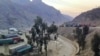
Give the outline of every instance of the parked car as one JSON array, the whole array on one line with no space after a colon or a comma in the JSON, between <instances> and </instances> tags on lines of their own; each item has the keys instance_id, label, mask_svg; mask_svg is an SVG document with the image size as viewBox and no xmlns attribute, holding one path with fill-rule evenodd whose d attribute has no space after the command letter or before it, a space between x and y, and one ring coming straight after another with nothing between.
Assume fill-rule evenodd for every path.
<instances>
[{"instance_id":1,"label":"parked car","mask_svg":"<svg viewBox=\"0 0 100 56\"><path fill-rule=\"evenodd\" d=\"M4 56L2 55L7 56L21 56L25 55L30 52L33 51L33 46L32 46L28 44L19 44L21 45L16 45L12 47L9 47L8 51L5 53L5 51L2 51L0 54L0 56ZM7 54L6 55L6 53L7 53Z\"/></svg>"},{"instance_id":2,"label":"parked car","mask_svg":"<svg viewBox=\"0 0 100 56\"><path fill-rule=\"evenodd\" d=\"M24 42L24 39L21 39L20 37L17 37L13 38L14 43L23 42Z\"/></svg>"},{"instance_id":3,"label":"parked car","mask_svg":"<svg viewBox=\"0 0 100 56\"><path fill-rule=\"evenodd\" d=\"M22 31L18 31L19 36L20 35L23 35Z\"/></svg>"},{"instance_id":4,"label":"parked car","mask_svg":"<svg viewBox=\"0 0 100 56\"><path fill-rule=\"evenodd\" d=\"M9 44L13 44L14 43L13 39L9 38L7 39L0 39L0 45Z\"/></svg>"},{"instance_id":5,"label":"parked car","mask_svg":"<svg viewBox=\"0 0 100 56\"><path fill-rule=\"evenodd\" d=\"M6 34L4 38L12 38L19 37L18 34L7 34L7 36Z\"/></svg>"},{"instance_id":6,"label":"parked car","mask_svg":"<svg viewBox=\"0 0 100 56\"><path fill-rule=\"evenodd\" d=\"M8 34L17 34L18 33L18 29L16 28L9 28L8 30Z\"/></svg>"},{"instance_id":7,"label":"parked car","mask_svg":"<svg viewBox=\"0 0 100 56\"><path fill-rule=\"evenodd\" d=\"M20 46L10 49L9 52L11 55L12 56L16 55L21 56L27 53L32 51L33 47L30 45L26 45L28 44Z\"/></svg>"},{"instance_id":8,"label":"parked car","mask_svg":"<svg viewBox=\"0 0 100 56\"><path fill-rule=\"evenodd\" d=\"M23 42L25 40L23 39L17 35L15 34L9 34L7 35L2 35L1 39L0 40L6 40L4 41L8 42L8 44L11 44L12 43L15 44L19 42ZM13 41L10 43L8 41L9 41ZM9 39L10 40L8 40L8 39ZM3 44L3 43L2 42L2 44Z\"/></svg>"},{"instance_id":9,"label":"parked car","mask_svg":"<svg viewBox=\"0 0 100 56\"><path fill-rule=\"evenodd\" d=\"M22 35L22 31L21 31L16 28L9 28L8 30L8 34L17 34Z\"/></svg>"},{"instance_id":10,"label":"parked car","mask_svg":"<svg viewBox=\"0 0 100 56\"><path fill-rule=\"evenodd\" d=\"M18 35L16 33L15 35L13 34L14 35L10 35L6 38L13 38L14 42L14 43L23 42L25 40L23 39Z\"/></svg>"}]
</instances>

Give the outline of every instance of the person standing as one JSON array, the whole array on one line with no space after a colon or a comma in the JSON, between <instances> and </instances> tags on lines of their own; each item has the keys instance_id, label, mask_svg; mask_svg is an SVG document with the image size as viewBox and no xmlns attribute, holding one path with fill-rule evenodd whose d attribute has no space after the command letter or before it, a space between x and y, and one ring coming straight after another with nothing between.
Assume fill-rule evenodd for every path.
<instances>
[{"instance_id":1,"label":"person standing","mask_svg":"<svg viewBox=\"0 0 100 56\"><path fill-rule=\"evenodd\" d=\"M39 42L39 50L41 53L42 55L42 51L43 41L43 34L41 34L43 33L39 34L39 39L40 37Z\"/></svg>"},{"instance_id":2,"label":"person standing","mask_svg":"<svg viewBox=\"0 0 100 56\"><path fill-rule=\"evenodd\" d=\"M44 49L46 53L46 56L47 56L47 50L48 40L48 36L49 35L45 34L44 39Z\"/></svg>"},{"instance_id":3,"label":"person standing","mask_svg":"<svg viewBox=\"0 0 100 56\"><path fill-rule=\"evenodd\" d=\"M32 33L32 39L34 43L36 40L35 36L36 38L36 32L34 28L32 27L31 31Z\"/></svg>"},{"instance_id":4,"label":"person standing","mask_svg":"<svg viewBox=\"0 0 100 56\"><path fill-rule=\"evenodd\" d=\"M25 36L27 40L27 43L30 45L32 45L32 40L29 35L28 36L25 32Z\"/></svg>"},{"instance_id":5,"label":"person standing","mask_svg":"<svg viewBox=\"0 0 100 56\"><path fill-rule=\"evenodd\" d=\"M85 35L86 36L89 32L89 26L85 25L83 27L83 35Z\"/></svg>"},{"instance_id":6,"label":"person standing","mask_svg":"<svg viewBox=\"0 0 100 56\"><path fill-rule=\"evenodd\" d=\"M79 45L79 53L77 54L80 54L82 43L82 30L79 26L77 27L76 28L76 33L77 41Z\"/></svg>"},{"instance_id":7,"label":"person standing","mask_svg":"<svg viewBox=\"0 0 100 56\"><path fill-rule=\"evenodd\" d=\"M89 32L89 26L85 25L84 24L83 28L82 32L83 30L82 39L82 48L84 51L85 45L85 39L87 35Z\"/></svg>"}]
</instances>

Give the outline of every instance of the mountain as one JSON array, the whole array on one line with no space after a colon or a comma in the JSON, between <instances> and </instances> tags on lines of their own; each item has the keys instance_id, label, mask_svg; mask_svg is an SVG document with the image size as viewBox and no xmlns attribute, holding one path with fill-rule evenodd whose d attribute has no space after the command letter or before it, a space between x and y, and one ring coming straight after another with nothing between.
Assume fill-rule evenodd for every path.
<instances>
[{"instance_id":1,"label":"mountain","mask_svg":"<svg viewBox=\"0 0 100 56\"><path fill-rule=\"evenodd\" d=\"M43 0L33 0L31 3L30 0L0 0L0 29L6 29L10 27L14 27L18 28L23 27L31 27L33 25L34 21L35 18L36 20L36 16L38 16L42 17L44 21L45 21L49 24L53 22L54 20L56 24L60 24L64 22L72 20L71 19L71 17L67 15L66 16L62 14L61 13L60 11L51 6L47 5L46 4L41 1Z\"/></svg>"},{"instance_id":2,"label":"mountain","mask_svg":"<svg viewBox=\"0 0 100 56\"><path fill-rule=\"evenodd\" d=\"M95 8L93 9L82 13L73 20L73 22L75 22L81 24L88 24L93 25L100 26L100 8Z\"/></svg>"}]
</instances>

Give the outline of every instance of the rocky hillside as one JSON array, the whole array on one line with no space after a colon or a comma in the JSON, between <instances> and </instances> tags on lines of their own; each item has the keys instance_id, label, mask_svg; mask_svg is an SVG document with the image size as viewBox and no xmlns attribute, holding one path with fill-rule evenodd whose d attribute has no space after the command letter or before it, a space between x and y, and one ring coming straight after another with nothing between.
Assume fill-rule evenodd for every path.
<instances>
[{"instance_id":1,"label":"rocky hillside","mask_svg":"<svg viewBox=\"0 0 100 56\"><path fill-rule=\"evenodd\" d=\"M43 18L43 20L49 23L53 23L51 22L54 21L58 24L62 23L66 21L70 21L71 17L70 16L66 16L62 14L61 13L61 12L50 6L49 6L42 2L42 0L33 0L31 3L30 0L0 0L0 29L6 29L10 27L18 27L16 28L23 27L29 27L33 25L34 18L35 20L37 15L38 16L39 16Z\"/></svg>"},{"instance_id":2,"label":"rocky hillside","mask_svg":"<svg viewBox=\"0 0 100 56\"><path fill-rule=\"evenodd\" d=\"M94 36L96 33L100 35L100 28L96 27L98 28L90 28L90 33L86 36L85 41L85 49L80 51L80 54L75 56L94 56L94 51L92 49L92 44L93 46L92 39L93 41L95 37ZM58 32L59 34L65 37L66 37L72 41L73 41L78 44L77 41L77 40L74 36L72 32L74 32L72 31L76 29L73 27L59 27L61 28L57 28L59 29ZM78 48L79 48L79 47L78 46Z\"/></svg>"},{"instance_id":3,"label":"rocky hillside","mask_svg":"<svg viewBox=\"0 0 100 56\"><path fill-rule=\"evenodd\" d=\"M82 13L73 20L73 22L75 22L81 24L89 24L98 26L99 25L100 27L100 8L97 8L90 10Z\"/></svg>"}]
</instances>

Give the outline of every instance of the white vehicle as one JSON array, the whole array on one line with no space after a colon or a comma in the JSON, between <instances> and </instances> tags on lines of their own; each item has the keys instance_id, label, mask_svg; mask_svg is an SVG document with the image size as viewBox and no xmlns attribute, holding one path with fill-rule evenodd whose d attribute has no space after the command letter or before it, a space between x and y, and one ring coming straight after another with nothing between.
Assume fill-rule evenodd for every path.
<instances>
[{"instance_id":1,"label":"white vehicle","mask_svg":"<svg viewBox=\"0 0 100 56\"><path fill-rule=\"evenodd\" d=\"M24 33L16 28L9 28L8 30L8 34L15 34L22 35Z\"/></svg>"},{"instance_id":2,"label":"white vehicle","mask_svg":"<svg viewBox=\"0 0 100 56\"><path fill-rule=\"evenodd\" d=\"M19 31L15 28L9 28L8 30L8 34L17 34L18 32Z\"/></svg>"}]
</instances>

